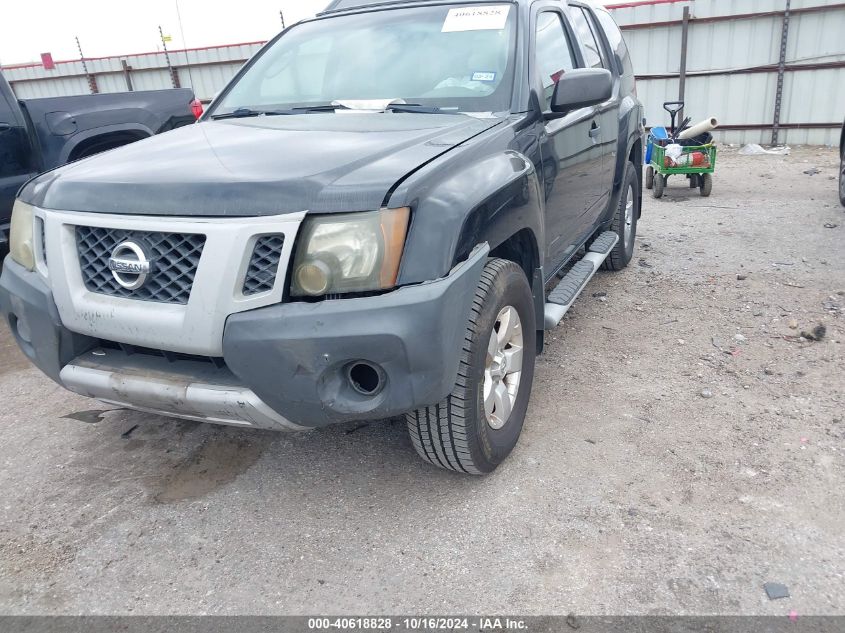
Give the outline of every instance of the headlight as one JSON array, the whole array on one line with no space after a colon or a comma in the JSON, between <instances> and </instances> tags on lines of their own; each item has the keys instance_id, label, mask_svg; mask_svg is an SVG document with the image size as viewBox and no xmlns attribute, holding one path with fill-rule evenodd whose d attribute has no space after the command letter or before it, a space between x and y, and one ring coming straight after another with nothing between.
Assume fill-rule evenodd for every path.
<instances>
[{"instance_id":1,"label":"headlight","mask_svg":"<svg viewBox=\"0 0 845 633\"><path fill-rule=\"evenodd\" d=\"M13 208L10 230L10 255L14 261L31 271L35 269L35 262L33 242L33 207L16 199Z\"/></svg>"},{"instance_id":2,"label":"headlight","mask_svg":"<svg viewBox=\"0 0 845 633\"><path fill-rule=\"evenodd\" d=\"M368 291L393 288L396 282L410 214L409 207L368 212L315 216L305 220L294 260L291 290L293 296L320 296L328 294Z\"/></svg>"}]
</instances>

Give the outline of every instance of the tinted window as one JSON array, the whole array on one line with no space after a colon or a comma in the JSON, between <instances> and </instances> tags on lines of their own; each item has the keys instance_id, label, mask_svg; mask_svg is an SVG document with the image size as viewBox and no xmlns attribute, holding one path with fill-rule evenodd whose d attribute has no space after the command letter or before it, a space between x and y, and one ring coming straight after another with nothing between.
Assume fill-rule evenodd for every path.
<instances>
[{"instance_id":1,"label":"tinted window","mask_svg":"<svg viewBox=\"0 0 845 633\"><path fill-rule=\"evenodd\" d=\"M555 12L543 12L538 15L536 29L536 47L535 55L536 67L543 86L545 100L544 109L549 111L554 88L562 75L575 67L570 43L559 13Z\"/></svg>"},{"instance_id":2,"label":"tinted window","mask_svg":"<svg viewBox=\"0 0 845 633\"><path fill-rule=\"evenodd\" d=\"M600 40L593 31L593 27L586 14L584 9L577 7L572 7L570 12L573 24L578 37L581 42L584 53L587 68L598 68L607 67L603 60L603 55L602 48L599 44Z\"/></svg>"}]
</instances>

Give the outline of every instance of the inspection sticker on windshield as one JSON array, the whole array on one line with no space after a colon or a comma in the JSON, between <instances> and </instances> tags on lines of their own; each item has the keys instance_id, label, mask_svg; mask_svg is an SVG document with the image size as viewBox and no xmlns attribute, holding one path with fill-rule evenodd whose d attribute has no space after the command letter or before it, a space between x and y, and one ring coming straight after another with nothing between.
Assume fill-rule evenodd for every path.
<instances>
[{"instance_id":1,"label":"inspection sticker on windshield","mask_svg":"<svg viewBox=\"0 0 845 633\"><path fill-rule=\"evenodd\" d=\"M505 27L509 13L510 5L494 5L492 6L481 6L450 9L443 25L442 32L455 32L485 30L501 30Z\"/></svg>"},{"instance_id":2,"label":"inspection sticker on windshield","mask_svg":"<svg viewBox=\"0 0 845 633\"><path fill-rule=\"evenodd\" d=\"M471 81L488 82L494 82L496 78L496 72L486 71L478 71L473 73L471 77Z\"/></svg>"}]
</instances>

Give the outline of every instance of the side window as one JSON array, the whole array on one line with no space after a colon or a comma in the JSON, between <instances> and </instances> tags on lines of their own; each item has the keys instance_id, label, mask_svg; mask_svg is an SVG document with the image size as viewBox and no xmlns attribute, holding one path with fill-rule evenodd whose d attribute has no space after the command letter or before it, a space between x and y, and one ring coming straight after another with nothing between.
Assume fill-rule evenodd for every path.
<instances>
[{"instance_id":1,"label":"side window","mask_svg":"<svg viewBox=\"0 0 845 633\"><path fill-rule=\"evenodd\" d=\"M535 58L537 71L542 83L545 98L544 109L549 110L551 106L551 101L555 86L565 72L572 70L575 66L570 42L559 13L552 11L546 11L537 16Z\"/></svg>"},{"instance_id":2,"label":"side window","mask_svg":"<svg viewBox=\"0 0 845 633\"><path fill-rule=\"evenodd\" d=\"M621 31L609 13L602 10L597 10L596 13L597 18L607 37L612 50L621 63L620 74L629 75L633 75L633 70L628 49L623 37Z\"/></svg>"},{"instance_id":3,"label":"side window","mask_svg":"<svg viewBox=\"0 0 845 633\"><path fill-rule=\"evenodd\" d=\"M571 6L570 13L574 28L583 47L586 66L589 68L610 68L604 59L604 51L600 44L600 39L594 31L594 27L589 19L585 9L577 6Z\"/></svg>"}]
</instances>

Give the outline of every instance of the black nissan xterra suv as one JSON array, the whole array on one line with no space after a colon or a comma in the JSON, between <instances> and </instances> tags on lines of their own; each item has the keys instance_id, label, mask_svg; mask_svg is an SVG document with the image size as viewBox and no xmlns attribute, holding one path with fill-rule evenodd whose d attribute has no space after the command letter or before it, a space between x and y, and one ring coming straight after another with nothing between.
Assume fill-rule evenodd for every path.
<instances>
[{"instance_id":1,"label":"black nissan xterra suv","mask_svg":"<svg viewBox=\"0 0 845 633\"><path fill-rule=\"evenodd\" d=\"M554 328L598 267L620 270L631 261L641 200L642 120L629 55L619 30L605 10L580 1L548 0L495 2L336 0L322 13L283 31L246 64L198 123L48 172L24 185L14 206L10 254L0 279L0 305L22 350L42 371L70 390L110 403L165 415L258 428L306 429L355 420L404 415L417 452L432 464L464 473L490 473L512 451L523 426L544 329Z\"/></svg>"}]
</instances>

